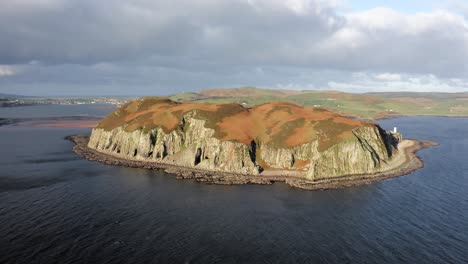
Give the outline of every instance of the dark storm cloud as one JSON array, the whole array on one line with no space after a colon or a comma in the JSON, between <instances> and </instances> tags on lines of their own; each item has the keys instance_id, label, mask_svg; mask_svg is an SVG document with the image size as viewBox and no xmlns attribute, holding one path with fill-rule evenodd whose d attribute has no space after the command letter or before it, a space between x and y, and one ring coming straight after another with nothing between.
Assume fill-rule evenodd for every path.
<instances>
[{"instance_id":1,"label":"dark storm cloud","mask_svg":"<svg viewBox=\"0 0 468 264\"><path fill-rule=\"evenodd\" d=\"M33 59L48 63L88 63L154 56L185 56L189 59L206 60L236 59L247 62L262 61L272 61L271 52L284 50L280 55L293 48L295 43L305 43L317 40L337 25L327 25L334 15L331 9L325 8L313 16L297 16L286 10L279 4L272 5L267 2L251 4L247 1L124 1L65 1L41 1L33 5L21 0L24 4L3 3L0 13L0 35L3 36L0 45L0 59L9 64L26 62Z\"/></svg>"},{"instance_id":2,"label":"dark storm cloud","mask_svg":"<svg viewBox=\"0 0 468 264\"><path fill-rule=\"evenodd\" d=\"M20 83L43 82L110 85L114 83L148 85L198 87L245 84L255 84L273 86L293 86L322 87L330 82L353 81L352 73L363 72L371 79L375 75L393 73L406 78L425 75L443 79L466 79L468 52L468 24L463 16L443 10L407 15L385 8L370 9L364 12L342 13L335 1L315 0L202 0L198 1L184 0L171 1L134 0L124 1L102 0L8 0L0 2L0 85ZM335 77L328 73L329 81L306 78L305 76L319 76L324 71L335 72ZM374 78L374 81L399 81L403 80Z\"/></svg>"}]
</instances>

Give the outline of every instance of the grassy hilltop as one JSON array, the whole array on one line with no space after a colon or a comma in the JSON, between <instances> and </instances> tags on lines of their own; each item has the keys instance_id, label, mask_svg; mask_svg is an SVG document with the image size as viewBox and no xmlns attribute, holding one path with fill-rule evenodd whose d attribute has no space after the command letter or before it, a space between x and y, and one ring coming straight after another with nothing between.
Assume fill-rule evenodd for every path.
<instances>
[{"instance_id":1,"label":"grassy hilltop","mask_svg":"<svg viewBox=\"0 0 468 264\"><path fill-rule=\"evenodd\" d=\"M115 155L126 160L152 162L182 167L247 175L265 175L287 177L292 177L312 183L316 180L334 178L353 175L368 175L394 169L406 160L403 154L394 159L400 153L396 148L400 136L383 130L373 122L343 116L331 111L317 107L305 107L287 102L275 101L257 105L250 107L236 103L182 103L159 97L145 97L130 102L120 107L106 117L94 128L87 144L89 148L105 153ZM236 178L235 182L250 182L250 180ZM295 187L303 183L289 182Z\"/></svg>"},{"instance_id":2,"label":"grassy hilltop","mask_svg":"<svg viewBox=\"0 0 468 264\"><path fill-rule=\"evenodd\" d=\"M337 114L321 108L304 107L285 102L272 102L258 105L248 109L236 103L177 103L166 98L154 97L145 97L131 102L121 107L101 121L97 127L110 131L116 128L121 127L130 132L137 130L149 131L158 127L162 128L167 134L177 129L184 124L183 117L188 113L192 113L195 118L205 120L205 126L215 130L214 137L224 141L231 141L249 144L253 141L259 140L266 144L271 144L282 147L294 147L319 139L321 149L326 149L339 141L347 138L352 135L352 130L357 127L373 125L373 123L344 117Z\"/></svg>"},{"instance_id":3,"label":"grassy hilltop","mask_svg":"<svg viewBox=\"0 0 468 264\"><path fill-rule=\"evenodd\" d=\"M288 102L303 106L321 107L344 115L355 116L365 118L380 118L395 115L431 115L454 116L468 116L468 93L429 93L407 92L375 93L354 94L335 91L302 91L262 89L251 87L243 87L241 88L233 88L204 90L197 93L181 93L170 96L170 99L179 102L192 102L233 103L237 103L249 106L253 106L275 101L281 101Z\"/></svg>"}]
</instances>

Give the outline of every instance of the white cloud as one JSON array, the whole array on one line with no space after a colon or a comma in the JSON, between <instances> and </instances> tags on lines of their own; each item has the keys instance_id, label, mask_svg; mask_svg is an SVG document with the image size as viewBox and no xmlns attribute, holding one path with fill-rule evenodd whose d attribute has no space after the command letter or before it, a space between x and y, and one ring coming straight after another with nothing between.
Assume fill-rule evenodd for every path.
<instances>
[{"instance_id":1,"label":"white cloud","mask_svg":"<svg viewBox=\"0 0 468 264\"><path fill-rule=\"evenodd\" d=\"M468 18L468 4L466 1L462 0L449 0L449 3L445 6L451 10L451 11L456 12L465 16L465 18Z\"/></svg>"},{"instance_id":2,"label":"white cloud","mask_svg":"<svg viewBox=\"0 0 468 264\"><path fill-rule=\"evenodd\" d=\"M468 90L468 81L459 79L447 79L439 78L432 74L424 75L409 75L403 76L396 74L390 74L386 73L374 75L364 73L360 73L352 78L345 82L335 82L333 81L328 83L328 88L345 91L366 92L371 91L375 92L386 91L406 91L429 92L451 92L464 91ZM383 77L385 78L376 78L377 76Z\"/></svg>"},{"instance_id":3,"label":"white cloud","mask_svg":"<svg viewBox=\"0 0 468 264\"><path fill-rule=\"evenodd\" d=\"M318 14L322 12L327 10L334 9L340 6L339 2L330 0L244 0L257 11L260 11L267 15L272 12L279 12L282 10L287 10L296 15Z\"/></svg>"},{"instance_id":4,"label":"white cloud","mask_svg":"<svg viewBox=\"0 0 468 264\"><path fill-rule=\"evenodd\" d=\"M3 77L15 75L15 71L11 67L3 65L0 65L0 77Z\"/></svg>"},{"instance_id":5,"label":"white cloud","mask_svg":"<svg viewBox=\"0 0 468 264\"><path fill-rule=\"evenodd\" d=\"M0 76L11 76L20 68L22 73L10 78L3 78L0 87L11 85L12 81L28 83L45 83L49 81L69 83L99 83L124 79L128 82L156 83L165 88L233 86L239 84L268 86L323 87L346 90L379 89L465 89L468 76L468 24L461 12L444 9L408 14L383 7L357 12L346 11L338 0L153 0L102 1L88 0L73 1L65 0L7 0L0 3L0 61L8 66L1 68ZM28 66L28 71L17 65ZM326 78L319 73L327 71Z\"/></svg>"},{"instance_id":6,"label":"white cloud","mask_svg":"<svg viewBox=\"0 0 468 264\"><path fill-rule=\"evenodd\" d=\"M400 81L401 79L401 75L399 74L386 73L383 73L374 75L375 80L384 81Z\"/></svg>"},{"instance_id":7,"label":"white cloud","mask_svg":"<svg viewBox=\"0 0 468 264\"><path fill-rule=\"evenodd\" d=\"M466 76L468 71L467 61L468 57L468 25L465 19L460 15L443 10L437 10L430 12L411 14L402 14L388 8L377 8L361 12L345 14L346 24L318 43L315 47L315 56L328 67L339 67L353 71L363 71L367 70L411 73L416 74L434 74L442 76Z\"/></svg>"}]
</instances>

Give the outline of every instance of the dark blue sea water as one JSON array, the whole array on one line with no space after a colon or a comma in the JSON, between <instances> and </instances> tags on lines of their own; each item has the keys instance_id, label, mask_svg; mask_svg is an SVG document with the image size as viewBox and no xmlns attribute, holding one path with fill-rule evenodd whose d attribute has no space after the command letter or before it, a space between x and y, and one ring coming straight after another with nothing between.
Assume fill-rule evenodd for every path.
<instances>
[{"instance_id":1,"label":"dark blue sea water","mask_svg":"<svg viewBox=\"0 0 468 264\"><path fill-rule=\"evenodd\" d=\"M419 153L426 164L424 168L406 176L371 184L338 190L318 191L304 191L282 184L229 186L207 185L188 180L180 181L165 172L107 166L81 159L71 151L72 143L62 139L66 135L89 132L89 129L57 128L36 128L24 126L0 126L0 263L468 263L468 118L404 117L380 121L382 126L389 129L395 126L407 137L437 141L440 146L424 150ZM30 115L56 116L56 106L30 109L18 109L23 117ZM60 111L72 115L85 113L100 115L92 107L82 106L72 109ZM8 117L14 117L14 109L10 108ZM0 110L0 118L7 115Z\"/></svg>"}]
</instances>

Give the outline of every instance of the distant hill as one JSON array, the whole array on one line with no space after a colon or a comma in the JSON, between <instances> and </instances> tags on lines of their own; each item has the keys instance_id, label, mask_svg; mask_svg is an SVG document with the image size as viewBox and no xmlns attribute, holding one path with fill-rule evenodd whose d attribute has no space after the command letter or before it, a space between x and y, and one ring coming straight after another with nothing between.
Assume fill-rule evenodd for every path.
<instances>
[{"instance_id":1,"label":"distant hill","mask_svg":"<svg viewBox=\"0 0 468 264\"><path fill-rule=\"evenodd\" d=\"M468 116L468 93L443 93L421 92L392 92L370 93L356 94L358 93L347 93L336 91L322 91L306 90L302 91L284 90L262 89L251 87L243 87L239 88L232 88L204 90L197 93L181 93L170 96L170 99L180 102L204 102L227 103L238 103L247 106L253 106L274 101L283 101L305 106L311 106L320 107L337 112L344 115L354 116L364 118L380 118L395 115L430 115L453 116Z\"/></svg>"},{"instance_id":2,"label":"distant hill","mask_svg":"<svg viewBox=\"0 0 468 264\"><path fill-rule=\"evenodd\" d=\"M27 98L30 96L16 95L14 94L0 93L0 98L9 98L13 99L18 98Z\"/></svg>"}]
</instances>

